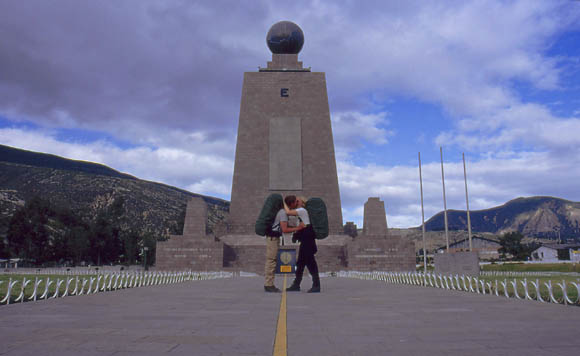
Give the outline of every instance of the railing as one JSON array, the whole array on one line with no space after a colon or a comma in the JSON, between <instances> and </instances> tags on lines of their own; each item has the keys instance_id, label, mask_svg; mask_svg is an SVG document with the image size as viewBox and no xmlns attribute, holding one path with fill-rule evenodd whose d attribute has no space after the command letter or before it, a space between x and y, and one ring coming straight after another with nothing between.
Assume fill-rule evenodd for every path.
<instances>
[{"instance_id":1,"label":"railing","mask_svg":"<svg viewBox=\"0 0 580 356\"><path fill-rule=\"evenodd\" d=\"M530 281L526 278L509 280L505 277L503 281L489 281L476 277L461 275L444 275L431 273L411 272L368 272L342 271L335 274L339 277L381 281L386 283L411 285L461 291L482 294L486 294L524 300L533 300L545 303L553 303L569 305L580 305L580 278L576 282L563 280L554 284L551 280L541 283L538 278ZM576 290L576 296L571 296L568 283ZM497 274L490 274L490 276L500 276ZM519 292L517 286L522 286ZM561 294L557 293L559 288Z\"/></svg>"},{"instance_id":2,"label":"railing","mask_svg":"<svg viewBox=\"0 0 580 356\"><path fill-rule=\"evenodd\" d=\"M189 271L187 272L121 272L101 273L97 275L85 277L85 273L73 276L68 275L63 279L56 277L40 277L16 279L9 278L5 297L0 300L0 304L10 304L12 292L20 290L14 302L34 301L53 298L58 298L118 290L119 289L135 288L156 285L182 283L187 281L206 280L222 278L230 278L235 275L231 272L199 272ZM29 284L34 288L29 295L24 292ZM54 292L50 287L54 285ZM5 281L0 281L1 285ZM64 292L62 287L64 284Z\"/></svg>"}]
</instances>

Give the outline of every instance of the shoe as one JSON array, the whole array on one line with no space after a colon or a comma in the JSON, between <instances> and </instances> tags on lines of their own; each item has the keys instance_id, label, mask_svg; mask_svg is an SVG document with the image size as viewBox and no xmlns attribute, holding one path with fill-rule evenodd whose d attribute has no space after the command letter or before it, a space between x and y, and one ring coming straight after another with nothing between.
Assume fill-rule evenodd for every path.
<instances>
[{"instance_id":1,"label":"shoe","mask_svg":"<svg viewBox=\"0 0 580 356\"><path fill-rule=\"evenodd\" d=\"M320 290L321 292L320 286L313 286L312 288L307 291L307 293L320 293Z\"/></svg>"},{"instance_id":2,"label":"shoe","mask_svg":"<svg viewBox=\"0 0 580 356\"><path fill-rule=\"evenodd\" d=\"M265 292L274 293L280 293L281 291L281 290L274 286L264 286L264 288Z\"/></svg>"},{"instance_id":3,"label":"shoe","mask_svg":"<svg viewBox=\"0 0 580 356\"><path fill-rule=\"evenodd\" d=\"M286 291L290 292L299 291L300 291L300 286L296 284L293 283L290 287L286 288Z\"/></svg>"}]
</instances>

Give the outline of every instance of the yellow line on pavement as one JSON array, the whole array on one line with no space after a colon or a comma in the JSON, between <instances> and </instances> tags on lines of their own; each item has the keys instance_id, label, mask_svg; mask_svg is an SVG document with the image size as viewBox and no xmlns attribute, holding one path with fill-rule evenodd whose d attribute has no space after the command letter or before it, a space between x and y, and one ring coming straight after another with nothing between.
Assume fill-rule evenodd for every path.
<instances>
[{"instance_id":1,"label":"yellow line on pavement","mask_svg":"<svg viewBox=\"0 0 580 356\"><path fill-rule=\"evenodd\" d=\"M286 308L286 275L284 275L284 278L282 294L278 319L276 335L275 339L274 346L273 356L287 356L287 331Z\"/></svg>"}]
</instances>

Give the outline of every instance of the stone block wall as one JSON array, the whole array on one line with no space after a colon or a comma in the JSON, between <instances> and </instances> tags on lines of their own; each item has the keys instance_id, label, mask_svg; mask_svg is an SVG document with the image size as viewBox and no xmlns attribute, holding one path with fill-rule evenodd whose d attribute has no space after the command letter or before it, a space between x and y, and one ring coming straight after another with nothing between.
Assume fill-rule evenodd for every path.
<instances>
[{"instance_id":1,"label":"stone block wall","mask_svg":"<svg viewBox=\"0 0 580 356\"><path fill-rule=\"evenodd\" d=\"M479 264L479 257L476 251L471 252L465 251L464 252L446 253L437 253L434 255L435 273L439 274L454 275L462 275L479 276L480 271Z\"/></svg>"},{"instance_id":2,"label":"stone block wall","mask_svg":"<svg viewBox=\"0 0 580 356\"><path fill-rule=\"evenodd\" d=\"M255 273L263 275L264 273L266 250L266 245L265 240L256 236L249 243L247 237L239 236L226 236L224 238L225 242L223 260L223 267L242 271Z\"/></svg>"},{"instance_id":3,"label":"stone block wall","mask_svg":"<svg viewBox=\"0 0 580 356\"><path fill-rule=\"evenodd\" d=\"M156 247L156 270L184 270L207 271L217 271L223 269L223 263L224 243L215 240L214 236L206 235L207 211L207 205L201 197L191 198L188 202L185 219L183 235L171 235L167 241L158 241Z\"/></svg>"},{"instance_id":4,"label":"stone block wall","mask_svg":"<svg viewBox=\"0 0 580 356\"><path fill-rule=\"evenodd\" d=\"M222 269L223 265L223 254L224 248L223 243L214 241L196 239L180 235L173 235L168 241L158 241L156 251L156 270L184 270L207 271L217 271Z\"/></svg>"},{"instance_id":5,"label":"stone block wall","mask_svg":"<svg viewBox=\"0 0 580 356\"><path fill-rule=\"evenodd\" d=\"M361 236L348 243L347 248L348 269L359 271L415 271L415 252L413 242L400 236L391 236L387 237L381 236Z\"/></svg>"},{"instance_id":6,"label":"stone block wall","mask_svg":"<svg viewBox=\"0 0 580 356\"><path fill-rule=\"evenodd\" d=\"M316 257L317 262L320 272L336 272L341 270L345 270L347 266L347 260L346 246L342 245L324 245L318 244L318 251Z\"/></svg>"}]
</instances>

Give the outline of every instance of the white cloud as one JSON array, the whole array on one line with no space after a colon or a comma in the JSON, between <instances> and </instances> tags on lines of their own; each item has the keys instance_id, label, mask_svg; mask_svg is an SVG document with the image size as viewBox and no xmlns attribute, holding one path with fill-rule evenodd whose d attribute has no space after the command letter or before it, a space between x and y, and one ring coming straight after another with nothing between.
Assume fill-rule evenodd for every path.
<instances>
[{"instance_id":1,"label":"white cloud","mask_svg":"<svg viewBox=\"0 0 580 356\"><path fill-rule=\"evenodd\" d=\"M580 174L580 153L577 149L573 162L567 157L554 156L547 152L527 152L513 153L508 157L492 156L471 162L467 159L467 170L470 210L485 209L499 205L520 196L548 195L579 201L580 193L576 186L577 178ZM400 166L390 167L371 165L362 167L338 161L338 169L342 204L347 207L343 212L345 221L354 221L362 227L362 206L369 197L379 196L385 203L389 227L400 227L419 226L421 222L419 177L418 167L408 167ZM426 220L443 209L443 197L440 162L431 162L422 165L425 212ZM448 162L444 165L447 205L448 209L466 210L463 162Z\"/></svg>"},{"instance_id":2,"label":"white cloud","mask_svg":"<svg viewBox=\"0 0 580 356\"><path fill-rule=\"evenodd\" d=\"M186 150L174 147L166 147L152 148L144 146L122 149L110 142L104 141L97 141L86 144L80 143L63 142L55 138L54 132L5 128L0 130L0 140L3 144L29 150L54 154L73 159L91 161L101 163L120 171L128 173L142 179L161 182L185 189L189 189L193 192L229 199L233 167L233 160L222 156L209 153L203 149L197 152L194 146Z\"/></svg>"},{"instance_id":3,"label":"white cloud","mask_svg":"<svg viewBox=\"0 0 580 356\"><path fill-rule=\"evenodd\" d=\"M332 110L339 113L384 112L384 101L390 97L402 95L437 104L457 116L483 121L520 102L508 84L515 79L541 89L559 88L561 72L556 59L543 54L550 40L580 19L580 9L570 2L488 1L475 0L456 2L407 1L403 4L384 2L345 3L300 1L274 5L262 1L243 5L219 1L209 3L126 1L122 7L102 2L68 2L56 8L45 2L6 1L0 19L8 36L0 37L0 63L6 74L0 86L0 112L12 119L31 119L43 124L104 130L131 142L165 140L161 146L173 144L169 136L156 137L158 130L205 131L215 138L234 137L243 71L253 71L268 60L269 54L263 37L270 25L283 18L293 19L303 27L307 39L301 58L307 66L327 72ZM384 134L368 132L363 138L373 141ZM135 136L126 127L146 127Z\"/></svg>"},{"instance_id":4,"label":"white cloud","mask_svg":"<svg viewBox=\"0 0 580 356\"><path fill-rule=\"evenodd\" d=\"M359 112L348 111L350 112L341 112L333 113L331 118L334 141L337 151L346 152L351 152L361 147L366 142L377 145L383 145L388 143L388 137L393 135L393 132L385 128L389 123L387 119L387 113L383 112L371 114L363 114Z\"/></svg>"},{"instance_id":5,"label":"white cloud","mask_svg":"<svg viewBox=\"0 0 580 356\"><path fill-rule=\"evenodd\" d=\"M504 147L509 147L514 144L523 144L555 150L580 146L580 136L576 134L580 129L580 118L560 118L553 115L548 108L542 105L528 103L530 104L518 104L503 110L489 117L477 119L461 120L457 131L441 133L436 140L437 144L454 144L471 149L477 150L500 149Z\"/></svg>"}]
</instances>

